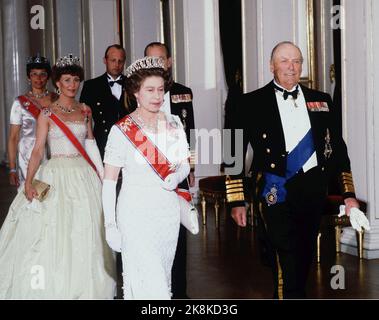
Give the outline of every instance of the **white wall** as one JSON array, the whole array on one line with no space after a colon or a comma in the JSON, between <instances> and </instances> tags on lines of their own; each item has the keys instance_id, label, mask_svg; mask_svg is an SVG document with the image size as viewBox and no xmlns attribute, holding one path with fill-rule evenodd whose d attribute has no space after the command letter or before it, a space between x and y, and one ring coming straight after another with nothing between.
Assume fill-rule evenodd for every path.
<instances>
[{"instance_id":1,"label":"white wall","mask_svg":"<svg viewBox=\"0 0 379 320\"><path fill-rule=\"evenodd\" d=\"M345 16L345 27L342 31L342 86L344 110L343 123L344 138L348 145L356 191L359 198L368 202L368 216L372 227L370 232L365 233L364 246L364 256L368 258L379 258L379 208L377 202L379 198L379 109L379 77L378 73L379 67L379 2L375 0L342 0ZM341 249L346 252L356 254L356 245L355 232L350 228L346 228L341 240L343 244Z\"/></svg>"},{"instance_id":2,"label":"white wall","mask_svg":"<svg viewBox=\"0 0 379 320\"><path fill-rule=\"evenodd\" d=\"M8 0L2 0L0 3L1 7L2 21L2 48L3 67L1 70L3 79L8 79L3 84L4 94L2 98L2 114L5 121L5 126L0 130L1 138L0 150L3 152L0 155L0 160L3 160L3 155L6 148L5 141L6 140L9 126L9 119L11 107L15 97L25 92L28 88L26 72L26 59L29 55L28 29L29 25L27 5L26 1Z\"/></svg>"},{"instance_id":3,"label":"white wall","mask_svg":"<svg viewBox=\"0 0 379 320\"><path fill-rule=\"evenodd\" d=\"M129 0L124 2L126 11L125 20L125 32L127 55L127 64L129 64L137 59L142 58L144 49L148 43L155 41L161 41L161 36L160 32L161 28L160 23L160 1L152 0Z\"/></svg>"},{"instance_id":4,"label":"white wall","mask_svg":"<svg viewBox=\"0 0 379 320\"><path fill-rule=\"evenodd\" d=\"M308 51L304 30L306 30L306 17L305 12L306 4L306 0L242 0L243 34L243 42L244 86L244 91L247 92L257 89L272 80L272 75L269 69L269 62L272 49L278 42L285 41L292 41L299 46L302 51L304 58L303 76L307 75Z\"/></svg>"},{"instance_id":5,"label":"white wall","mask_svg":"<svg viewBox=\"0 0 379 320\"><path fill-rule=\"evenodd\" d=\"M219 36L218 9L218 0L183 0L185 52L185 84L192 88L194 96L195 127L204 129L208 131L215 129L222 130L223 103L226 97L224 74L221 55ZM215 175L219 175L219 163L209 164L197 164L195 173L197 177ZM198 159L201 161L207 159L206 155L210 150L205 148L203 153L198 149ZM212 161L212 155L208 158Z\"/></svg>"},{"instance_id":6,"label":"white wall","mask_svg":"<svg viewBox=\"0 0 379 320\"><path fill-rule=\"evenodd\" d=\"M55 5L56 3L56 36L57 56L60 57L71 53L80 58L82 38L81 17L81 6L80 1L72 0L56 0Z\"/></svg>"},{"instance_id":7,"label":"white wall","mask_svg":"<svg viewBox=\"0 0 379 320\"><path fill-rule=\"evenodd\" d=\"M105 73L105 66L103 62L103 59L105 51L108 46L116 43L119 44L120 40L118 29L117 8L117 4L116 0L88 0L88 16L89 20L87 23L89 29L88 36L89 34L88 45L87 43L89 49L84 59L90 59L89 74L85 78L93 78Z\"/></svg>"}]
</instances>

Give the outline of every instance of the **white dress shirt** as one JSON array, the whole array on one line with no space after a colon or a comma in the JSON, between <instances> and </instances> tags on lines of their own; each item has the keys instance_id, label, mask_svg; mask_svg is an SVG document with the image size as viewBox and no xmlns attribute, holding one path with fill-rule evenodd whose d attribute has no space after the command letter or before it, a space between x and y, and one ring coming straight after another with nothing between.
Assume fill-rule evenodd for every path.
<instances>
[{"instance_id":1,"label":"white dress shirt","mask_svg":"<svg viewBox=\"0 0 379 320\"><path fill-rule=\"evenodd\" d=\"M120 84L116 83L115 82L111 88L112 94L119 100L122 94L122 86ZM123 77L120 75L115 79L114 79L108 74L107 73L108 84L111 81L116 81L121 79Z\"/></svg>"},{"instance_id":2,"label":"white dress shirt","mask_svg":"<svg viewBox=\"0 0 379 320\"><path fill-rule=\"evenodd\" d=\"M311 125L304 96L300 86L298 87L299 93L297 98L295 101L292 96L288 96L287 100L284 100L282 91L276 90L276 97L279 109L285 139L286 151L290 152L294 149L307 133L311 127ZM304 172L306 172L317 165L317 160L316 153L315 151L302 168ZM274 81L275 85L281 88L285 89ZM291 92L296 89L296 85L295 87L287 91Z\"/></svg>"}]
</instances>

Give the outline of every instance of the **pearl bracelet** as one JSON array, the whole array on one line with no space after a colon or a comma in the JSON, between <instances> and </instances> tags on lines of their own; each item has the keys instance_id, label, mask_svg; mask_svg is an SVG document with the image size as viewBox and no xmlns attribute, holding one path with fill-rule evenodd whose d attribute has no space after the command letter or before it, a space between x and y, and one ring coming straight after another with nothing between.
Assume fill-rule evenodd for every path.
<instances>
[{"instance_id":1,"label":"pearl bracelet","mask_svg":"<svg viewBox=\"0 0 379 320\"><path fill-rule=\"evenodd\" d=\"M9 170L9 173L16 173L17 171L17 169L13 168Z\"/></svg>"}]
</instances>

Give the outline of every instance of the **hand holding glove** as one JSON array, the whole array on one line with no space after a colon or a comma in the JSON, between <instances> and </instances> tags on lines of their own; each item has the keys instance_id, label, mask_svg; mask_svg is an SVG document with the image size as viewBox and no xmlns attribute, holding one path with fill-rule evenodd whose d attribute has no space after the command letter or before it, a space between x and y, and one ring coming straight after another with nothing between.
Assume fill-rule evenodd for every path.
<instances>
[{"instance_id":1,"label":"hand holding glove","mask_svg":"<svg viewBox=\"0 0 379 320\"><path fill-rule=\"evenodd\" d=\"M162 187L167 190L170 191L174 190L177 188L178 184L182 182L188 175L190 171L190 167L188 163L189 162L183 162L178 166L177 170L173 173L168 175L162 183Z\"/></svg>"},{"instance_id":2,"label":"hand holding glove","mask_svg":"<svg viewBox=\"0 0 379 320\"><path fill-rule=\"evenodd\" d=\"M362 231L362 227L366 230L370 230L370 226L368 220L362 211L357 208L354 207L350 209L350 214L349 216L350 222L352 226L355 230L359 232ZM346 214L345 211L345 205L340 205L340 212L337 217L340 217Z\"/></svg>"}]
</instances>

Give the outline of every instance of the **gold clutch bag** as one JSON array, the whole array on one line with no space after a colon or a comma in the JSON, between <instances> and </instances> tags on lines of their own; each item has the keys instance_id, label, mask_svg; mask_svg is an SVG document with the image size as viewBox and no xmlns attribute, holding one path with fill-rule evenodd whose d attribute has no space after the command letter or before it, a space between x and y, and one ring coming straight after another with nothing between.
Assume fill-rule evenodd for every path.
<instances>
[{"instance_id":1,"label":"gold clutch bag","mask_svg":"<svg viewBox=\"0 0 379 320\"><path fill-rule=\"evenodd\" d=\"M33 178L32 185L36 190L38 194L37 201L38 199L41 203L46 197L50 189L50 185L42 181L35 179L34 180Z\"/></svg>"}]
</instances>

